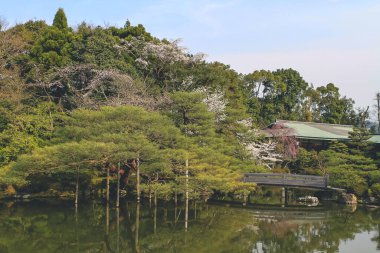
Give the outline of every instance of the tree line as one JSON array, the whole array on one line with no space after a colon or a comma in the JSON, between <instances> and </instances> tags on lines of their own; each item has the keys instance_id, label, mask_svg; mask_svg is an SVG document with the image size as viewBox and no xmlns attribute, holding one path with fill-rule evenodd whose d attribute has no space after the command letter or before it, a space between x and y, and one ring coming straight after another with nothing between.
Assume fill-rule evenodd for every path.
<instances>
[{"instance_id":1,"label":"tree line","mask_svg":"<svg viewBox=\"0 0 380 253\"><path fill-rule=\"evenodd\" d=\"M92 26L83 22L74 28L69 27L64 10L58 9L52 25L40 20L30 21L7 28L2 21L0 37L0 185L7 194L13 194L17 191L26 192L58 194L65 192L104 194L108 196L122 189L137 195L141 193L149 197L156 196L169 199L184 196L208 198L220 194L231 194L243 198L254 191L256 187L239 182L241 173L268 170L247 147L253 143L265 143L263 137L257 134L257 129L279 119L285 119L343 124L352 124L364 127L368 118L368 110L354 110L354 100L341 95L338 88L332 83L316 88L307 83L297 71L292 69L281 69L274 71L259 70L243 76L221 62L207 62L202 54L192 54L178 42L154 37L140 24L136 26L127 21L123 27L108 27ZM294 165L298 159L292 157Z\"/></svg>"}]
</instances>

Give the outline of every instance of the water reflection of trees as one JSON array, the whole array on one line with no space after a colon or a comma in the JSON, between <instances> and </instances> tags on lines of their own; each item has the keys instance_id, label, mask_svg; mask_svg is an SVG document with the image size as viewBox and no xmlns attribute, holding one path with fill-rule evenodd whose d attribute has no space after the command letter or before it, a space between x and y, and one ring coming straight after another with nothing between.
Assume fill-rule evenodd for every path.
<instances>
[{"instance_id":1,"label":"water reflection of trees","mask_svg":"<svg viewBox=\"0 0 380 253\"><path fill-rule=\"evenodd\" d=\"M312 252L316 251L336 253L342 240L352 240L356 234L365 231L380 231L380 210L357 209L354 213L350 210L332 209L323 211L324 218L309 220L305 211L305 218L299 217L293 218L285 212L280 216L276 216L278 212L272 214L263 212L238 208L190 203L186 213L186 205L175 206L168 204L151 205L147 204L125 203L118 209L108 207L96 202L80 207L77 211L69 206L62 207L62 203L31 203L16 203L12 206L0 206L0 252L131 252L135 253L146 252L256 252ZM378 236L371 239L380 246L380 240Z\"/></svg>"}]
</instances>

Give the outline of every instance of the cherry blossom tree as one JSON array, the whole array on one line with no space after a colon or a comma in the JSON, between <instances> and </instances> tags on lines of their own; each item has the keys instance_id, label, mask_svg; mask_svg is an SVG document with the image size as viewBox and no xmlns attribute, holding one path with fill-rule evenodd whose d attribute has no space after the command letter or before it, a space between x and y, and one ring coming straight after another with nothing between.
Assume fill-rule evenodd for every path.
<instances>
[{"instance_id":1,"label":"cherry blossom tree","mask_svg":"<svg viewBox=\"0 0 380 253\"><path fill-rule=\"evenodd\" d=\"M220 90L216 90L212 91L204 87L200 87L195 91L201 93L205 96L203 100L203 101L207 106L209 111L214 113L216 122L220 122L226 119L226 114L225 110L226 108L227 102L224 95L224 92Z\"/></svg>"},{"instance_id":2,"label":"cherry blossom tree","mask_svg":"<svg viewBox=\"0 0 380 253\"><path fill-rule=\"evenodd\" d=\"M70 108L83 107L90 108L102 106L106 105L110 106L127 105L141 106L145 108L153 110L168 102L169 100L168 96L164 94L154 97L149 94L145 85L140 82L133 80L129 75L121 73L116 70L101 70L92 68L90 65L82 65L78 66L74 66L61 69L52 76L47 81L31 85L42 90L44 94L65 107Z\"/></svg>"},{"instance_id":3,"label":"cherry blossom tree","mask_svg":"<svg viewBox=\"0 0 380 253\"><path fill-rule=\"evenodd\" d=\"M281 122L276 122L271 128L267 129L267 131L271 136L272 138L278 142L277 149L278 150L282 153L283 153L285 159L293 159L297 157L299 150L299 144L297 140L294 132L292 129L288 128Z\"/></svg>"},{"instance_id":4,"label":"cherry blossom tree","mask_svg":"<svg viewBox=\"0 0 380 253\"><path fill-rule=\"evenodd\" d=\"M184 65L193 66L204 59L204 54L199 53L194 55L190 54L185 47L180 46L180 40L169 41L165 40L160 41L158 40L147 41L142 38L133 37L129 40L122 40L120 44L115 47L122 52L127 52L135 58L135 63L142 73L144 77L144 83L146 83L150 77L167 89L172 88L173 84L188 86L192 84L192 77L185 76L181 76L178 72L177 66ZM183 90L182 87L176 87L177 90Z\"/></svg>"}]
</instances>

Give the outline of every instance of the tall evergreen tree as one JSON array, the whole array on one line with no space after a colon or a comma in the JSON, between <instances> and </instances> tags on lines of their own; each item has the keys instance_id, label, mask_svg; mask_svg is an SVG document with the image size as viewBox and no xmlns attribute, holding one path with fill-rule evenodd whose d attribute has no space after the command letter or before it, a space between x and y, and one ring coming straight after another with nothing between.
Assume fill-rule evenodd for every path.
<instances>
[{"instance_id":1,"label":"tall evergreen tree","mask_svg":"<svg viewBox=\"0 0 380 253\"><path fill-rule=\"evenodd\" d=\"M356 155L358 154L365 155L367 154L370 148L370 142L368 141L371 137L369 132L368 129L364 128L354 128L352 132L349 133L350 140L347 145L351 148L349 150L351 154Z\"/></svg>"},{"instance_id":2,"label":"tall evergreen tree","mask_svg":"<svg viewBox=\"0 0 380 253\"><path fill-rule=\"evenodd\" d=\"M207 106L202 101L203 98L201 94L197 93L181 92L174 92L171 97L173 101L172 109L172 113L171 115L178 127L188 136L209 136L214 134L215 130L214 122L212 113L207 110Z\"/></svg>"},{"instance_id":3,"label":"tall evergreen tree","mask_svg":"<svg viewBox=\"0 0 380 253\"><path fill-rule=\"evenodd\" d=\"M63 9L61 8L59 8L55 15L53 22L53 26L58 28L59 29L66 29L68 28L68 24L66 15Z\"/></svg>"}]
</instances>

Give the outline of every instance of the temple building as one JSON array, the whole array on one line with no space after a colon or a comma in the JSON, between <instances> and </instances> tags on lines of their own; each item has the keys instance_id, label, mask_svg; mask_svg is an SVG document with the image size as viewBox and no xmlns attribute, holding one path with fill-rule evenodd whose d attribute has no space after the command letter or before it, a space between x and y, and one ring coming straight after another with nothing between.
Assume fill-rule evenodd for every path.
<instances>
[{"instance_id":1,"label":"temple building","mask_svg":"<svg viewBox=\"0 0 380 253\"><path fill-rule=\"evenodd\" d=\"M327 149L331 141L346 141L350 140L349 136L349 132L353 132L353 125L345 125L322 123L306 122L294 121L282 120L278 120L271 124L262 130L264 134L268 137L290 136L294 136L298 141L300 146L307 149L312 150L316 150ZM369 141L373 142L376 147L380 148L380 135L372 135Z\"/></svg>"}]
</instances>

